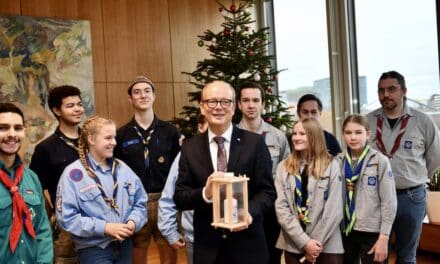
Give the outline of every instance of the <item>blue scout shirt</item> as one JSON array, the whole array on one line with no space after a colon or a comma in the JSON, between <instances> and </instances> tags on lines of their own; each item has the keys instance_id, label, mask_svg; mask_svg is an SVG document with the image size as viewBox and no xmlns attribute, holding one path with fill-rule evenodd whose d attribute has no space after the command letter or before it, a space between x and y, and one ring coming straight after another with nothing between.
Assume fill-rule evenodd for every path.
<instances>
[{"instance_id":1,"label":"blue scout shirt","mask_svg":"<svg viewBox=\"0 0 440 264\"><path fill-rule=\"evenodd\" d=\"M172 164L166 183L159 201L158 218L158 227L163 236L166 238L169 244L172 244L178 241L181 237L179 230L177 219L177 215L178 211L175 204L173 198L175 190L175 184L178 176L180 153L179 153ZM193 210L187 210L182 212L182 225L184 229L185 233L185 240L192 243L194 241L193 226Z\"/></svg>"},{"instance_id":2,"label":"blue scout shirt","mask_svg":"<svg viewBox=\"0 0 440 264\"><path fill-rule=\"evenodd\" d=\"M118 189L116 197L116 204L119 209L119 214L106 203L94 179L90 177L85 169L79 159L66 167L61 177L58 185L56 201L56 213L57 221L61 228L72 234L73 241L77 250L79 249L97 246L101 248L106 248L114 238L104 235L105 223L125 223L129 220L133 220L136 224L136 231L140 230L147 220L147 213L146 208L147 196L140 180L136 175L124 162L117 160L118 164L116 170L118 185ZM102 184L107 197L113 197L113 180L111 168L102 169L93 159L89 154L91 166Z\"/></svg>"}]
</instances>

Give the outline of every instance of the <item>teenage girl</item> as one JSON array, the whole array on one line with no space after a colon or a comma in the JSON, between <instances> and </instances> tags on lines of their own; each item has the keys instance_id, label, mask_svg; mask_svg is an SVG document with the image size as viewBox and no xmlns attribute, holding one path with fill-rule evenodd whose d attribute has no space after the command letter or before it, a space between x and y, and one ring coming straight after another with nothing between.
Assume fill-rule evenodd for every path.
<instances>
[{"instance_id":1,"label":"teenage girl","mask_svg":"<svg viewBox=\"0 0 440 264\"><path fill-rule=\"evenodd\" d=\"M123 162L113 157L113 150L115 146L116 126L114 122L106 118L95 116L86 121L82 129L79 141L79 159L67 166L62 175L58 185L56 201L56 215L59 226L72 234L79 262L84 263L131 263L131 257L132 245L130 236L145 224L147 217L146 206L147 196L140 180L132 170Z\"/></svg>"},{"instance_id":2,"label":"teenage girl","mask_svg":"<svg viewBox=\"0 0 440 264\"><path fill-rule=\"evenodd\" d=\"M359 258L363 264L370 263L380 263L386 260L388 255L388 242L397 207L395 184L389 160L384 155L370 147L367 143L371 132L366 118L360 115L351 115L346 118L343 124L343 137L347 148L346 152L338 155L345 181L344 230L343 240L345 252L344 257L344 263L359 263Z\"/></svg>"},{"instance_id":3,"label":"teenage girl","mask_svg":"<svg viewBox=\"0 0 440 264\"><path fill-rule=\"evenodd\" d=\"M343 217L342 210L343 206L342 195L342 180L339 165L327 151L323 130L315 119L304 119L294 125L292 138L293 150L289 157L278 165L275 183L278 198L275 203L277 217L281 227L281 232L276 246L284 251L286 264L297 263L324 263L329 264L342 263L343 251L340 224Z\"/></svg>"}]
</instances>

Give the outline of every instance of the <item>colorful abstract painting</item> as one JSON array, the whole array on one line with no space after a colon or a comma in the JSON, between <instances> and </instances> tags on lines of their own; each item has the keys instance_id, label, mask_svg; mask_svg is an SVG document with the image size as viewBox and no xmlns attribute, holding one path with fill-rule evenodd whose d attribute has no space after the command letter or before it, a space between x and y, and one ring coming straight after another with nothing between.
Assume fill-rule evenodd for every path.
<instances>
[{"instance_id":1,"label":"colorful abstract painting","mask_svg":"<svg viewBox=\"0 0 440 264\"><path fill-rule=\"evenodd\" d=\"M72 85L81 89L84 107L88 116L94 113L94 101L93 78L90 22L82 20L65 20L19 16L0 16L0 102L12 102L21 108L25 114L26 130L27 136L20 153L23 159L28 163L33 152L35 145L53 132L58 124L48 106L47 95L51 88L61 85Z\"/></svg>"}]
</instances>

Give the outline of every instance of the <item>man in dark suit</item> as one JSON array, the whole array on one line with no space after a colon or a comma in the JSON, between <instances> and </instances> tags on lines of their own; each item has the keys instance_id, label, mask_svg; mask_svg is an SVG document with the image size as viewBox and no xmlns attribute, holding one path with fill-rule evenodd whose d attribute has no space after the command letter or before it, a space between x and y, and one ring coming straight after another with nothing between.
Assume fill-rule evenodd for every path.
<instances>
[{"instance_id":1,"label":"man in dark suit","mask_svg":"<svg viewBox=\"0 0 440 264\"><path fill-rule=\"evenodd\" d=\"M201 263L205 264L214 263L268 263L269 259L264 233L263 222L263 213L271 207L276 197L272 176L270 155L262 136L238 128L233 125L231 120L235 109L235 91L229 84L221 81L214 81L206 85L202 92L202 99L200 104L201 112L206 118L209 125L208 131L185 142L182 149L179 167L179 173L174 198L177 208L181 210L194 209L194 263ZM248 183L249 213L247 220L249 227L230 232L220 228L216 229L210 225L213 219L212 212L212 197L211 178L222 172L218 171L225 171L232 172L236 175L243 174L250 178ZM224 159L220 152L226 153L227 168L223 168L222 160ZM216 143L221 136L224 142Z\"/></svg>"}]
</instances>

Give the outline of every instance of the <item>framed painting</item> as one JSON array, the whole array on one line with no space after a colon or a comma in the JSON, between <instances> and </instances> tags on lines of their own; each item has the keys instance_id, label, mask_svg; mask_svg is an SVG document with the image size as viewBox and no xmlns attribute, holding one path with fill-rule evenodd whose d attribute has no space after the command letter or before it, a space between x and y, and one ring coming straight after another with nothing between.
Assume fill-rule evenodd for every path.
<instances>
[{"instance_id":1,"label":"framed painting","mask_svg":"<svg viewBox=\"0 0 440 264\"><path fill-rule=\"evenodd\" d=\"M47 97L51 88L61 85L72 85L78 87L81 91L86 115L94 114L94 97L90 22L83 20L66 20L20 16L0 16L0 102L13 102L24 112L26 128L26 138L20 151L21 158L28 163L33 152L35 145L53 132L58 124L48 106Z\"/></svg>"}]
</instances>

